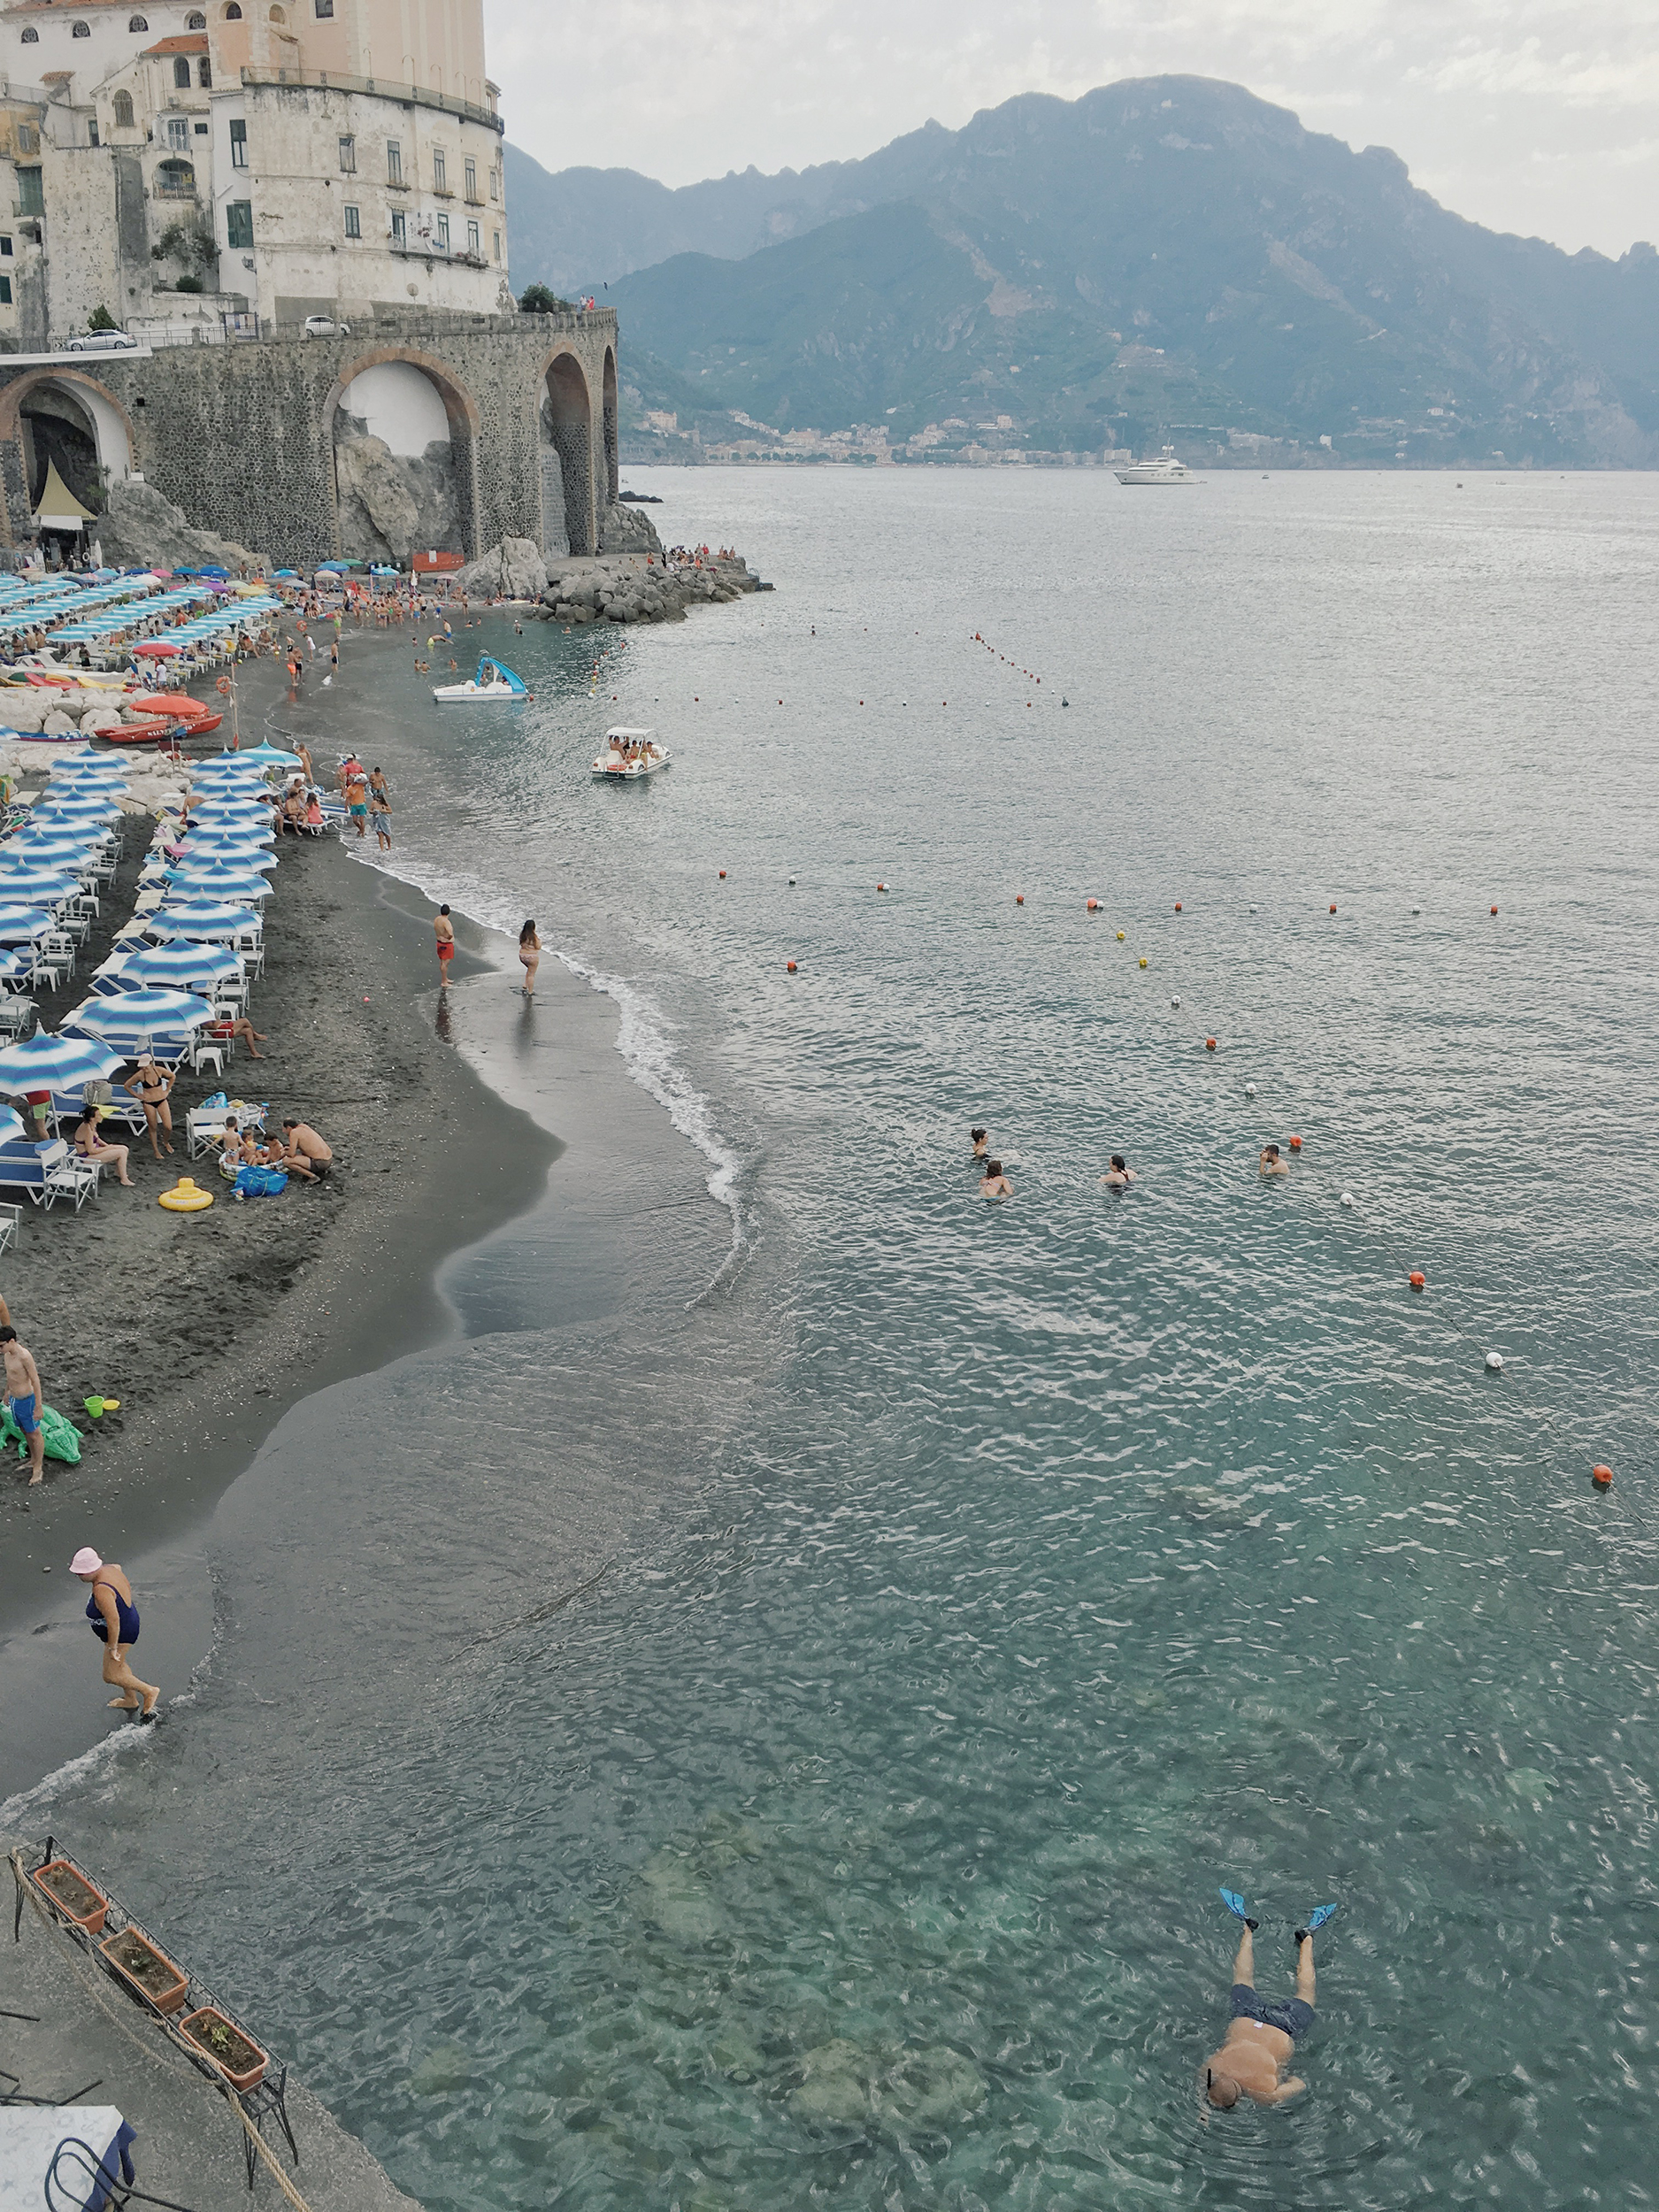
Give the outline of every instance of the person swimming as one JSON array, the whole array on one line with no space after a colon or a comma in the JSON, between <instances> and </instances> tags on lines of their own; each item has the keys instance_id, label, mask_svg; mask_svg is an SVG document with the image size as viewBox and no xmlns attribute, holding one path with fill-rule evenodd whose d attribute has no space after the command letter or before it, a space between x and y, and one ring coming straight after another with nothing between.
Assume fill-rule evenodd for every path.
<instances>
[{"instance_id":1,"label":"person swimming","mask_svg":"<svg viewBox=\"0 0 1659 2212\"><path fill-rule=\"evenodd\" d=\"M971 1127L970 1134L972 1148L972 1157L976 1160L982 1160L986 1157L988 1148L988 1131L983 1126Z\"/></svg>"},{"instance_id":2,"label":"person swimming","mask_svg":"<svg viewBox=\"0 0 1659 2212\"><path fill-rule=\"evenodd\" d=\"M1260 1173L1264 1177L1289 1174L1289 1164L1281 1158L1279 1148L1277 1143L1269 1143L1259 1155Z\"/></svg>"},{"instance_id":3,"label":"person swimming","mask_svg":"<svg viewBox=\"0 0 1659 2212\"><path fill-rule=\"evenodd\" d=\"M1002 1161L989 1158L985 1164L985 1174L979 1187L981 1195L987 1198L998 1198L1014 1194L1011 1183L1003 1172Z\"/></svg>"},{"instance_id":4,"label":"person swimming","mask_svg":"<svg viewBox=\"0 0 1659 2212\"><path fill-rule=\"evenodd\" d=\"M1126 1190L1136 1179L1135 1172L1128 1169L1123 1155L1112 1154L1108 1173L1099 1179L1102 1187L1120 1191Z\"/></svg>"}]
</instances>

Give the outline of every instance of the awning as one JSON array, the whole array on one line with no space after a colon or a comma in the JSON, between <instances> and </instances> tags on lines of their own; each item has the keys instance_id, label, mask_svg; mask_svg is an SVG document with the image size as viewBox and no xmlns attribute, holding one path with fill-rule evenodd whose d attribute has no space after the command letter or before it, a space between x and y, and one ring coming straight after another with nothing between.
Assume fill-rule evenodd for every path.
<instances>
[{"instance_id":1,"label":"awning","mask_svg":"<svg viewBox=\"0 0 1659 2212\"><path fill-rule=\"evenodd\" d=\"M78 531L88 521L95 519L94 512L83 505L63 482L53 463L49 462L46 480L34 518L37 526L65 531Z\"/></svg>"}]
</instances>

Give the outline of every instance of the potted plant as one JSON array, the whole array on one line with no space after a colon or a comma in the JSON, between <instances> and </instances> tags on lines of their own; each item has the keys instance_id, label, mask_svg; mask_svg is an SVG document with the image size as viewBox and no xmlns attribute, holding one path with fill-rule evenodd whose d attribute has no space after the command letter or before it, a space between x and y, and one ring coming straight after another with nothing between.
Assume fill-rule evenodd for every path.
<instances>
[{"instance_id":1,"label":"potted plant","mask_svg":"<svg viewBox=\"0 0 1659 2212\"><path fill-rule=\"evenodd\" d=\"M262 2080L269 2062L267 2055L213 2006L204 2006L192 2012L179 2024L180 2032L206 2055L222 2072L233 2088L242 2093L252 2089Z\"/></svg>"},{"instance_id":2,"label":"potted plant","mask_svg":"<svg viewBox=\"0 0 1659 2212\"><path fill-rule=\"evenodd\" d=\"M92 1937L100 1933L104 1924L109 1901L65 1859L55 1858L33 1871L31 1878L59 1916Z\"/></svg>"},{"instance_id":3,"label":"potted plant","mask_svg":"<svg viewBox=\"0 0 1659 2212\"><path fill-rule=\"evenodd\" d=\"M98 1949L113 1969L157 2009L165 2014L177 2010L183 2001L188 1980L185 1973L134 1926L130 1926L119 1933L105 1939Z\"/></svg>"}]
</instances>

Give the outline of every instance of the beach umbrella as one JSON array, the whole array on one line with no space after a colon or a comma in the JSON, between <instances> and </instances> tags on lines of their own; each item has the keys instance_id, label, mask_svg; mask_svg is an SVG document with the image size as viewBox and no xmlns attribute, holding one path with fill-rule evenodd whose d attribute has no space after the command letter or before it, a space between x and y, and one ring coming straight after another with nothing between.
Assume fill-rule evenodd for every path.
<instances>
[{"instance_id":1,"label":"beach umbrella","mask_svg":"<svg viewBox=\"0 0 1659 2212\"><path fill-rule=\"evenodd\" d=\"M10 946L32 944L56 926L54 918L43 909L11 903L0 905L0 945Z\"/></svg>"},{"instance_id":2,"label":"beach umbrella","mask_svg":"<svg viewBox=\"0 0 1659 2212\"><path fill-rule=\"evenodd\" d=\"M0 866L0 898L12 904L41 905L53 910L80 893L81 886L78 875L39 865L32 868Z\"/></svg>"},{"instance_id":3,"label":"beach umbrella","mask_svg":"<svg viewBox=\"0 0 1659 2212\"><path fill-rule=\"evenodd\" d=\"M137 656L157 658L169 657L178 655L181 649L178 645L158 639L142 641L134 649Z\"/></svg>"},{"instance_id":4,"label":"beach umbrella","mask_svg":"<svg viewBox=\"0 0 1659 2212\"><path fill-rule=\"evenodd\" d=\"M278 865L278 855L266 848L241 840L217 841L199 839L193 834L186 838L181 847L172 849L178 853L178 865L268 872Z\"/></svg>"},{"instance_id":5,"label":"beach umbrella","mask_svg":"<svg viewBox=\"0 0 1659 2212\"><path fill-rule=\"evenodd\" d=\"M12 1108L0 1108L0 1143L10 1142L24 1135L24 1125L21 1117Z\"/></svg>"},{"instance_id":6,"label":"beach umbrella","mask_svg":"<svg viewBox=\"0 0 1659 2212\"><path fill-rule=\"evenodd\" d=\"M169 873L165 887L165 897L253 905L273 895L273 886L256 873L239 874L228 870L192 870L181 868Z\"/></svg>"},{"instance_id":7,"label":"beach umbrella","mask_svg":"<svg viewBox=\"0 0 1659 2212\"><path fill-rule=\"evenodd\" d=\"M164 947L147 947L105 963L98 973L118 977L124 989L134 984L168 985L175 987L234 978L241 973L240 961L230 950L212 946L171 945Z\"/></svg>"},{"instance_id":8,"label":"beach umbrella","mask_svg":"<svg viewBox=\"0 0 1659 2212\"><path fill-rule=\"evenodd\" d=\"M119 989L88 1000L65 1020L64 1030L108 1040L142 1036L169 1038L186 1036L204 1024L218 1018L217 1010L204 997L173 988Z\"/></svg>"},{"instance_id":9,"label":"beach umbrella","mask_svg":"<svg viewBox=\"0 0 1659 2212\"><path fill-rule=\"evenodd\" d=\"M32 825L50 822L55 825L88 823L112 818L121 812L119 801L112 794L88 788L83 792L47 793L35 803L30 817Z\"/></svg>"},{"instance_id":10,"label":"beach umbrella","mask_svg":"<svg viewBox=\"0 0 1659 2212\"><path fill-rule=\"evenodd\" d=\"M42 832L31 833L19 833L0 846L0 859L13 866L24 859L32 871L49 868L81 869L103 839L67 834L50 835Z\"/></svg>"},{"instance_id":11,"label":"beach umbrella","mask_svg":"<svg viewBox=\"0 0 1659 2212\"><path fill-rule=\"evenodd\" d=\"M123 783L127 771L124 764L106 755L80 752L52 760L49 771L53 789L65 783L94 777L114 783Z\"/></svg>"},{"instance_id":12,"label":"beach umbrella","mask_svg":"<svg viewBox=\"0 0 1659 2212\"><path fill-rule=\"evenodd\" d=\"M105 1079L122 1065L126 1056L96 1039L56 1035L42 1030L32 1037L0 1050L0 1090L24 1096L32 1092L71 1093L88 1082Z\"/></svg>"},{"instance_id":13,"label":"beach umbrella","mask_svg":"<svg viewBox=\"0 0 1659 2212\"><path fill-rule=\"evenodd\" d=\"M267 764L250 760L240 755L220 755L188 764L192 786L255 793L267 787L265 779Z\"/></svg>"},{"instance_id":14,"label":"beach umbrella","mask_svg":"<svg viewBox=\"0 0 1659 2212\"><path fill-rule=\"evenodd\" d=\"M257 796L250 793L244 794L231 787L218 790L211 787L204 795L192 797L188 806L190 816L219 827L237 826L269 827L271 795Z\"/></svg>"},{"instance_id":15,"label":"beach umbrella","mask_svg":"<svg viewBox=\"0 0 1659 2212\"><path fill-rule=\"evenodd\" d=\"M249 926L257 926L260 918L236 902L188 895L168 895L162 907L154 910L150 918L227 924L234 918Z\"/></svg>"},{"instance_id":16,"label":"beach umbrella","mask_svg":"<svg viewBox=\"0 0 1659 2212\"><path fill-rule=\"evenodd\" d=\"M303 765L297 755L280 750L265 741L259 745L225 757L245 763L257 763L263 768L271 766L297 768Z\"/></svg>"},{"instance_id":17,"label":"beach umbrella","mask_svg":"<svg viewBox=\"0 0 1659 2212\"><path fill-rule=\"evenodd\" d=\"M145 926L150 933L168 939L181 939L196 942L223 941L260 926L258 916L249 909L228 904L217 904L190 908L165 905L147 917Z\"/></svg>"}]
</instances>

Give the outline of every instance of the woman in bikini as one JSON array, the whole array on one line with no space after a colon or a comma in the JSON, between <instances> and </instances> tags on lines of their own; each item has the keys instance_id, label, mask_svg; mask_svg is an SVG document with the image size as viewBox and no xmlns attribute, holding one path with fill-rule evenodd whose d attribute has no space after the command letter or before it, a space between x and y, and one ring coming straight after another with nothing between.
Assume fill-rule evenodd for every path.
<instances>
[{"instance_id":1,"label":"woman in bikini","mask_svg":"<svg viewBox=\"0 0 1659 2212\"><path fill-rule=\"evenodd\" d=\"M524 925L518 942L518 957L525 971L523 994L527 999L534 997L535 979L541 950L534 919L530 918Z\"/></svg>"},{"instance_id":2,"label":"woman in bikini","mask_svg":"<svg viewBox=\"0 0 1659 2212\"><path fill-rule=\"evenodd\" d=\"M147 1055L138 1062L134 1074L124 1086L142 1105L155 1158L161 1160L163 1146L169 1156L174 1150L170 1140L173 1131L169 1098L176 1077ZM165 1138L159 1134L165 1129Z\"/></svg>"},{"instance_id":3,"label":"woman in bikini","mask_svg":"<svg viewBox=\"0 0 1659 2212\"><path fill-rule=\"evenodd\" d=\"M152 1720L159 1697L159 1686L143 1683L134 1672L124 1653L137 1642L141 1623L129 1581L119 1563L104 1563L94 1548L84 1546L71 1561L71 1572L92 1588L86 1609L95 1634L106 1645L102 1673L105 1683L120 1689L122 1694L109 1701L112 1709L138 1712L141 1721Z\"/></svg>"},{"instance_id":4,"label":"woman in bikini","mask_svg":"<svg viewBox=\"0 0 1659 2212\"><path fill-rule=\"evenodd\" d=\"M101 1108L90 1104L86 1106L73 1133L74 1148L79 1156L92 1162L114 1166L119 1183L126 1187L134 1187L128 1171L129 1148L126 1146L114 1146L104 1142L99 1128Z\"/></svg>"}]
</instances>

